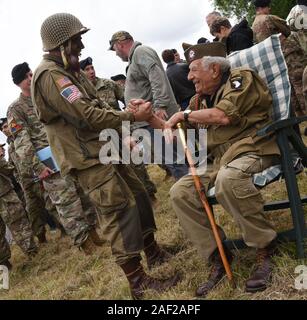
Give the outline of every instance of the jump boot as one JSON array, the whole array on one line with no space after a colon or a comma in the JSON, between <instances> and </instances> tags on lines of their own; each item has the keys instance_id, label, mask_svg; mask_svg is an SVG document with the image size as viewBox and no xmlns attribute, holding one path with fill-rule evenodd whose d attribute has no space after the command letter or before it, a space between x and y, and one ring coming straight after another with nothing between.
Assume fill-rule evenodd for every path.
<instances>
[{"instance_id":1,"label":"jump boot","mask_svg":"<svg viewBox=\"0 0 307 320\"><path fill-rule=\"evenodd\" d=\"M129 282L131 295L134 300L141 300L146 290L154 290L159 293L163 292L173 287L177 284L180 279L180 275L176 275L164 280L154 278L146 274L140 262L140 257L136 257L131 259L127 262L120 266L124 272Z\"/></svg>"}]
</instances>

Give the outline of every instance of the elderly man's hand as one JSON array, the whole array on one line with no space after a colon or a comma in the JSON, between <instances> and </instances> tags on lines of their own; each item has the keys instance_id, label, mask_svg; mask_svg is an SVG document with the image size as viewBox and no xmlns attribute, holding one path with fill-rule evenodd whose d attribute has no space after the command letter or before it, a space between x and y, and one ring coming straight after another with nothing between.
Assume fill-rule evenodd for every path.
<instances>
[{"instance_id":1,"label":"elderly man's hand","mask_svg":"<svg viewBox=\"0 0 307 320\"><path fill-rule=\"evenodd\" d=\"M126 110L127 111L133 113L135 118L135 121L139 122L140 121L146 121L150 119L153 116L152 105L150 102L147 102L141 99L134 99L129 102L128 107Z\"/></svg>"},{"instance_id":2,"label":"elderly man's hand","mask_svg":"<svg viewBox=\"0 0 307 320\"><path fill-rule=\"evenodd\" d=\"M155 111L156 116L162 120L167 120L168 116L168 115L165 109L163 108L156 108Z\"/></svg>"},{"instance_id":3,"label":"elderly man's hand","mask_svg":"<svg viewBox=\"0 0 307 320\"><path fill-rule=\"evenodd\" d=\"M173 135L172 133L173 129L176 129L176 125L184 120L183 112L179 112L175 114L164 124L164 135L167 143L171 143L173 139Z\"/></svg>"}]
</instances>

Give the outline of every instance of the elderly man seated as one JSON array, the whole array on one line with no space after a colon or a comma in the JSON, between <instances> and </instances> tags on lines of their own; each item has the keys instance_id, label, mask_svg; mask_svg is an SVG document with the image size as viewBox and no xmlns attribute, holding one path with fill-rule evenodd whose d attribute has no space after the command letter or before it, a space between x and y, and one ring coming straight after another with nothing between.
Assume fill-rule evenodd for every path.
<instances>
[{"instance_id":1,"label":"elderly man seated","mask_svg":"<svg viewBox=\"0 0 307 320\"><path fill-rule=\"evenodd\" d=\"M258 137L256 131L271 122L272 104L272 98L268 88L261 78L252 70L243 68L231 69L226 56L226 47L220 43L210 43L193 46L184 44L185 54L190 70L188 78L193 81L197 93L191 100L188 110L177 113L163 125L167 129L175 128L177 124L183 121L190 126L207 129L207 142L209 157L214 160L208 164L206 173L201 176L201 180L207 189L215 185L217 200L227 212L231 214L242 233L246 246L257 249L257 266L254 272L246 283L246 291L251 292L265 290L270 280L272 269L271 258L274 252L277 234L264 216L264 201L259 190L255 187L252 181L252 176L279 162L280 152L275 140L274 136ZM184 177L173 186L170 193L172 205L188 237L197 248L200 254L212 267L208 281L200 286L195 293L199 297L205 297L225 275L225 271L217 249L217 245L209 222L204 212L198 194L195 189L192 176L188 175ZM225 249L229 262L233 259L232 253ZM220 237L225 240L225 234L219 226ZM158 127L156 118L152 118L152 125ZM137 100L134 104L142 102Z\"/></svg>"}]
</instances>

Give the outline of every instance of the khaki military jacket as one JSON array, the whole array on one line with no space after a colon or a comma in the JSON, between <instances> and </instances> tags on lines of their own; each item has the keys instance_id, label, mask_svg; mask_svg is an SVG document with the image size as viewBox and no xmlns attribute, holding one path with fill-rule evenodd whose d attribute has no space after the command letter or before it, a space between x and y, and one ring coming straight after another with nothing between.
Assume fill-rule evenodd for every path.
<instances>
[{"instance_id":1,"label":"khaki military jacket","mask_svg":"<svg viewBox=\"0 0 307 320\"><path fill-rule=\"evenodd\" d=\"M13 170L14 168L8 164L8 163L4 158L0 158L0 197L4 195L14 188L13 187L10 179L9 176L13 174Z\"/></svg>"},{"instance_id":2,"label":"khaki military jacket","mask_svg":"<svg viewBox=\"0 0 307 320\"><path fill-rule=\"evenodd\" d=\"M35 112L31 97L26 97L21 94L19 98L9 106L7 114L9 127L14 141L14 151L18 159L21 178L29 181L30 183L44 170L45 166L39 159L37 155L37 151L41 150L49 145L46 133L42 123L39 120Z\"/></svg>"},{"instance_id":3,"label":"khaki military jacket","mask_svg":"<svg viewBox=\"0 0 307 320\"><path fill-rule=\"evenodd\" d=\"M208 153L212 159L216 170L213 175L214 177L221 166L229 163L239 156L249 153L261 156L268 155L279 155L280 151L275 141L275 136L257 137L257 131L269 124L272 120L272 97L266 85L260 77L253 71L249 69L238 68L231 70L229 77L219 89L214 97L201 98L197 95L192 98L189 107L192 110L199 110L214 107L222 110L231 121L230 125L226 126L218 125L198 125L198 128L207 128L207 141ZM207 106L209 102L212 106Z\"/></svg>"},{"instance_id":4,"label":"khaki military jacket","mask_svg":"<svg viewBox=\"0 0 307 320\"><path fill-rule=\"evenodd\" d=\"M102 144L99 140L99 133L104 129L119 129L123 121L134 121L133 114L125 112L119 112L105 108L97 97L96 89L90 83L82 73L78 78L64 69L61 59L49 55L45 55L43 60L34 73L32 81L32 98L40 120L44 123L50 145L54 156L61 170L62 175L65 175L72 171L85 169L93 166L99 164L99 153Z\"/></svg>"},{"instance_id":5,"label":"khaki military jacket","mask_svg":"<svg viewBox=\"0 0 307 320\"><path fill-rule=\"evenodd\" d=\"M99 98L106 102L111 107L116 110L121 111L118 101L122 101L124 104L124 91L122 87L113 81L108 79L101 78L97 78L95 87L97 91Z\"/></svg>"}]
</instances>

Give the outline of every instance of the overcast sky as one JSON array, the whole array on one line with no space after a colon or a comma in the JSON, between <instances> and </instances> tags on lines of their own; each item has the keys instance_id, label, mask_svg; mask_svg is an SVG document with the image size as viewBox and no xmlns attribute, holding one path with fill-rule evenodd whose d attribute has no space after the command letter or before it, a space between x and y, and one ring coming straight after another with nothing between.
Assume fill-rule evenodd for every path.
<instances>
[{"instance_id":1,"label":"overcast sky","mask_svg":"<svg viewBox=\"0 0 307 320\"><path fill-rule=\"evenodd\" d=\"M49 15L60 12L68 12L78 17L85 26L91 29L87 34L83 35L83 41L85 48L82 52L82 59L91 56L98 76L107 78L118 73L124 73L126 64L117 57L114 52L108 51L109 40L114 32L121 30L125 30L131 33L134 39L154 48L160 56L162 51L167 48L176 48L183 55L181 42L194 43L201 37L212 38L205 23L205 17L212 9L210 1L202 0L89 0L28 0L24 1L16 0L0 0L0 24L2 32L1 39L1 64L0 81L1 95L0 116L4 118L8 105L18 97L20 90L12 83L11 71L14 66L25 61L29 63L31 69L34 70L39 63L43 54L40 33L40 27L42 23ZM4 142L4 137L0 132L0 141Z\"/></svg>"}]
</instances>

